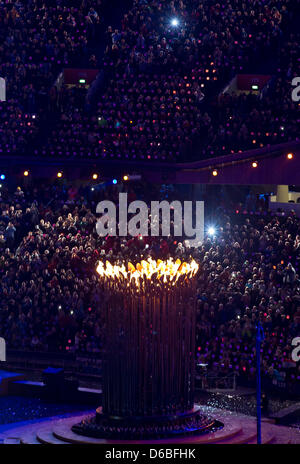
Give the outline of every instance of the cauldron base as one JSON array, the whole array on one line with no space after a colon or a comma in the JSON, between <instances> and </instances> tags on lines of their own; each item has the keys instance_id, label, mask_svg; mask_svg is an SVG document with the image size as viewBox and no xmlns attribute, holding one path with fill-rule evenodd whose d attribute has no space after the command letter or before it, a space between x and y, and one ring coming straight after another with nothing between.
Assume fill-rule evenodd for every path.
<instances>
[{"instance_id":1,"label":"cauldron base","mask_svg":"<svg viewBox=\"0 0 300 464\"><path fill-rule=\"evenodd\" d=\"M95 416L83 420L79 423L72 426L72 431L78 434L96 438L132 440L147 439L155 439L172 438L202 434L212 432L224 428L221 422L201 413L201 407L195 406L193 410L174 415L170 415L135 417L134 416L124 417L109 416L102 413L102 409L98 408Z\"/></svg>"}]
</instances>

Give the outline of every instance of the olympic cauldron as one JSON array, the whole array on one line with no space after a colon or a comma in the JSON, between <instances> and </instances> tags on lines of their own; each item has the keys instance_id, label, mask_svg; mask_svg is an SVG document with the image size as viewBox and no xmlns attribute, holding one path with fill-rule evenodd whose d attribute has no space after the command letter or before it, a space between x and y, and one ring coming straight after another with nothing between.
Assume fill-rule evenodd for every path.
<instances>
[{"instance_id":1,"label":"olympic cauldron","mask_svg":"<svg viewBox=\"0 0 300 464\"><path fill-rule=\"evenodd\" d=\"M195 358L196 276L199 266L194 260L187 262L171 259L164 261L149 258L134 265L130 263L114 265L107 261L98 263L99 284L103 292L103 307L105 323L105 332L103 362L103 397L102 406L97 409L95 416L86 419L71 428L75 432L84 435L115 439L146 439L205 432L217 429L221 425L216 421L200 413L200 408L194 405Z\"/></svg>"}]
</instances>

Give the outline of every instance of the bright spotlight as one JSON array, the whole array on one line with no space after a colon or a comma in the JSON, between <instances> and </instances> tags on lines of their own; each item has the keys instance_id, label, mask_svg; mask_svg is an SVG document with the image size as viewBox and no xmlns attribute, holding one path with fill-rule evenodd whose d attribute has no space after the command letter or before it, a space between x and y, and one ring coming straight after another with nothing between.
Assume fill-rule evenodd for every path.
<instances>
[{"instance_id":1,"label":"bright spotlight","mask_svg":"<svg viewBox=\"0 0 300 464\"><path fill-rule=\"evenodd\" d=\"M174 27L177 27L179 24L179 22L177 18L173 18L171 21L171 25Z\"/></svg>"},{"instance_id":2,"label":"bright spotlight","mask_svg":"<svg viewBox=\"0 0 300 464\"><path fill-rule=\"evenodd\" d=\"M96 173L95 172L92 176L93 179L96 180L98 179L98 174Z\"/></svg>"},{"instance_id":3,"label":"bright spotlight","mask_svg":"<svg viewBox=\"0 0 300 464\"><path fill-rule=\"evenodd\" d=\"M215 235L216 231L214 227L209 227L208 230L208 235L213 236Z\"/></svg>"},{"instance_id":4,"label":"bright spotlight","mask_svg":"<svg viewBox=\"0 0 300 464\"><path fill-rule=\"evenodd\" d=\"M288 159L293 159L293 153L288 153L287 156Z\"/></svg>"},{"instance_id":5,"label":"bright spotlight","mask_svg":"<svg viewBox=\"0 0 300 464\"><path fill-rule=\"evenodd\" d=\"M26 177L29 175L29 171L25 170L23 174L24 174L25 178Z\"/></svg>"},{"instance_id":6,"label":"bright spotlight","mask_svg":"<svg viewBox=\"0 0 300 464\"><path fill-rule=\"evenodd\" d=\"M1 180L5 180L5 176L6 178L5 174L1 174L0 177Z\"/></svg>"},{"instance_id":7,"label":"bright spotlight","mask_svg":"<svg viewBox=\"0 0 300 464\"><path fill-rule=\"evenodd\" d=\"M58 172L57 175L58 178L61 178L62 176L62 172Z\"/></svg>"},{"instance_id":8,"label":"bright spotlight","mask_svg":"<svg viewBox=\"0 0 300 464\"><path fill-rule=\"evenodd\" d=\"M117 184L117 179L113 179L112 183L115 184Z\"/></svg>"},{"instance_id":9,"label":"bright spotlight","mask_svg":"<svg viewBox=\"0 0 300 464\"><path fill-rule=\"evenodd\" d=\"M128 175L124 175L123 178L124 181L128 181L129 179Z\"/></svg>"}]
</instances>

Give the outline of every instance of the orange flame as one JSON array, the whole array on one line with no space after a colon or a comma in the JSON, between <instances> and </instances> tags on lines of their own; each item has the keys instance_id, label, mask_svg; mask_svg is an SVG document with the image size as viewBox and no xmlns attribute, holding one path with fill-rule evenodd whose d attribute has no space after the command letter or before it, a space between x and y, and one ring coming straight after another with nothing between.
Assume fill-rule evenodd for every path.
<instances>
[{"instance_id":1,"label":"orange flame","mask_svg":"<svg viewBox=\"0 0 300 464\"><path fill-rule=\"evenodd\" d=\"M147 260L143 260L135 266L129 261L126 268L125 264L119 265L113 265L107 260L105 264L100 261L97 267L97 271L101 278L114 280L115 278L119 281L124 279L131 283L134 279L136 285L140 287L140 282L144 282L145 279L155 281L163 281L164 283L168 282L174 286L181 275L189 278L193 277L198 272L199 266L195 260L188 262L181 262L180 258L175 261L171 258L165 261L148 258Z\"/></svg>"}]
</instances>

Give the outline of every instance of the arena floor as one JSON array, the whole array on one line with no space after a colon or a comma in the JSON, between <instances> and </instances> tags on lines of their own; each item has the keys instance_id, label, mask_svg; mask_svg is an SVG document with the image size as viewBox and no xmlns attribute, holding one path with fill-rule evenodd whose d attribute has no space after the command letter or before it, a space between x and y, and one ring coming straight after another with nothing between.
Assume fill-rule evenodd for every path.
<instances>
[{"instance_id":1,"label":"arena floor","mask_svg":"<svg viewBox=\"0 0 300 464\"><path fill-rule=\"evenodd\" d=\"M0 437L2 443L21 444L66 444L70 443L97 444L105 444L138 443L133 441L121 441L103 440L84 437L74 434L71 430L71 426L79 421L84 417L93 413L90 409L83 412L70 412L50 417L46 417L33 421L25 421L12 423L0 426ZM256 444L256 423L255 418L250 416L207 406L202 406L207 413L222 421L226 425L223 429L216 432L202 436L185 438L170 440L145 441L140 443L158 444L161 443L188 443L207 444L211 443L220 444ZM300 444L300 429L295 427L278 426L265 419L262 425L262 442L265 444Z\"/></svg>"}]
</instances>

